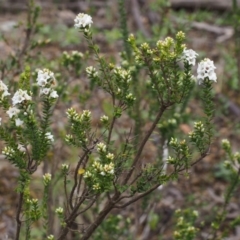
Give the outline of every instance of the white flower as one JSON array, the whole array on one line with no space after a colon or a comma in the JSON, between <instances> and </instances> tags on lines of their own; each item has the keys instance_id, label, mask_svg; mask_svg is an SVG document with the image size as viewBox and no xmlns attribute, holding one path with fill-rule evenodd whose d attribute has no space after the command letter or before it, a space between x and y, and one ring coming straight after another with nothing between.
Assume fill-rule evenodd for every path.
<instances>
[{"instance_id":1,"label":"white flower","mask_svg":"<svg viewBox=\"0 0 240 240\"><path fill-rule=\"evenodd\" d=\"M106 152L106 145L103 143L101 142L97 144L97 151L100 152Z\"/></svg>"},{"instance_id":2,"label":"white flower","mask_svg":"<svg viewBox=\"0 0 240 240\"><path fill-rule=\"evenodd\" d=\"M194 66L196 62L196 58L198 55L194 50L190 49L185 49L183 52L183 56L184 60L185 60L187 61L189 65L193 65Z\"/></svg>"},{"instance_id":3,"label":"white flower","mask_svg":"<svg viewBox=\"0 0 240 240\"><path fill-rule=\"evenodd\" d=\"M45 186L46 186L50 183L52 176L50 173L45 173L43 176L43 181Z\"/></svg>"},{"instance_id":4,"label":"white flower","mask_svg":"<svg viewBox=\"0 0 240 240\"><path fill-rule=\"evenodd\" d=\"M24 101L32 100L32 97L29 95L28 94L26 90L19 89L14 95L12 99L13 106L17 105L18 104L23 102Z\"/></svg>"},{"instance_id":5,"label":"white flower","mask_svg":"<svg viewBox=\"0 0 240 240\"><path fill-rule=\"evenodd\" d=\"M52 81L53 81L54 84L55 80L54 73L47 69L42 69L44 70L38 70L38 74L37 78L36 82L37 80L37 85L41 87L45 87L46 85Z\"/></svg>"},{"instance_id":6,"label":"white flower","mask_svg":"<svg viewBox=\"0 0 240 240\"><path fill-rule=\"evenodd\" d=\"M2 119L1 117L0 120L0 127L2 123L2 121L1 123Z\"/></svg>"},{"instance_id":7,"label":"white flower","mask_svg":"<svg viewBox=\"0 0 240 240\"><path fill-rule=\"evenodd\" d=\"M107 159L112 160L114 159L114 154L110 153L109 152L106 156Z\"/></svg>"},{"instance_id":8,"label":"white flower","mask_svg":"<svg viewBox=\"0 0 240 240\"><path fill-rule=\"evenodd\" d=\"M6 146L6 148L5 146L2 152L3 155L8 156L10 157L14 155L15 151L10 147Z\"/></svg>"},{"instance_id":9,"label":"white flower","mask_svg":"<svg viewBox=\"0 0 240 240\"><path fill-rule=\"evenodd\" d=\"M62 164L61 167L61 169L65 171L68 170L69 166L68 164Z\"/></svg>"},{"instance_id":10,"label":"white flower","mask_svg":"<svg viewBox=\"0 0 240 240\"><path fill-rule=\"evenodd\" d=\"M104 123L107 123L109 119L108 116L104 115L100 117L100 121Z\"/></svg>"},{"instance_id":11,"label":"white flower","mask_svg":"<svg viewBox=\"0 0 240 240\"><path fill-rule=\"evenodd\" d=\"M48 236L47 235L47 240L54 240L54 236L52 234Z\"/></svg>"},{"instance_id":12,"label":"white flower","mask_svg":"<svg viewBox=\"0 0 240 240\"><path fill-rule=\"evenodd\" d=\"M0 92L4 92L2 94L2 98L4 98L6 96L10 95L9 91L8 93L8 88L2 81L1 79L0 82Z\"/></svg>"},{"instance_id":13,"label":"white flower","mask_svg":"<svg viewBox=\"0 0 240 240\"><path fill-rule=\"evenodd\" d=\"M7 113L10 118L11 118L16 115L21 111L15 107L10 107L6 113Z\"/></svg>"},{"instance_id":14,"label":"white flower","mask_svg":"<svg viewBox=\"0 0 240 240\"><path fill-rule=\"evenodd\" d=\"M46 139L47 139L53 142L54 140L54 139L53 135L49 132L45 134Z\"/></svg>"},{"instance_id":15,"label":"white flower","mask_svg":"<svg viewBox=\"0 0 240 240\"><path fill-rule=\"evenodd\" d=\"M8 89L8 87L4 84L2 80L0 80L0 91L7 91Z\"/></svg>"},{"instance_id":16,"label":"white flower","mask_svg":"<svg viewBox=\"0 0 240 240\"><path fill-rule=\"evenodd\" d=\"M97 77L98 76L98 72L97 71L93 66L90 66L86 68L86 72L89 78L93 77Z\"/></svg>"},{"instance_id":17,"label":"white flower","mask_svg":"<svg viewBox=\"0 0 240 240\"><path fill-rule=\"evenodd\" d=\"M55 90L50 93L50 98L58 98L58 95L56 91Z\"/></svg>"},{"instance_id":18,"label":"white flower","mask_svg":"<svg viewBox=\"0 0 240 240\"><path fill-rule=\"evenodd\" d=\"M22 126L24 122L20 119L18 118L16 119L15 120L15 124L18 128L18 126Z\"/></svg>"},{"instance_id":19,"label":"white flower","mask_svg":"<svg viewBox=\"0 0 240 240\"><path fill-rule=\"evenodd\" d=\"M7 96L11 94L7 91L4 91L2 95L2 99L3 98L6 96Z\"/></svg>"},{"instance_id":20,"label":"white flower","mask_svg":"<svg viewBox=\"0 0 240 240\"><path fill-rule=\"evenodd\" d=\"M212 81L216 82L217 78L215 71L216 67L214 65L213 61L207 58L206 58L198 64L197 75L198 73L197 77L198 83L200 84L205 80L203 79L207 78Z\"/></svg>"},{"instance_id":21,"label":"white flower","mask_svg":"<svg viewBox=\"0 0 240 240\"><path fill-rule=\"evenodd\" d=\"M40 96L43 95L48 95L51 89L49 88L41 88L40 91Z\"/></svg>"},{"instance_id":22,"label":"white flower","mask_svg":"<svg viewBox=\"0 0 240 240\"><path fill-rule=\"evenodd\" d=\"M62 214L63 212L63 208L61 207L59 207L54 211L58 214Z\"/></svg>"},{"instance_id":23,"label":"white flower","mask_svg":"<svg viewBox=\"0 0 240 240\"><path fill-rule=\"evenodd\" d=\"M76 17L74 21L75 22L74 27L77 28L82 28L91 27L92 22L93 24L92 17L88 15L83 13L79 13Z\"/></svg>"}]
</instances>

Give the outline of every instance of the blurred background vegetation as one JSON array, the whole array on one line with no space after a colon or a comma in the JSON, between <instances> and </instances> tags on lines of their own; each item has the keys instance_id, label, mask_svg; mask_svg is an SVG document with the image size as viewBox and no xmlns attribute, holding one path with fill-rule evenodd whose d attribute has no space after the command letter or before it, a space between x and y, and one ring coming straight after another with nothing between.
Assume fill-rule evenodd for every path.
<instances>
[{"instance_id":1,"label":"blurred background vegetation","mask_svg":"<svg viewBox=\"0 0 240 240\"><path fill-rule=\"evenodd\" d=\"M220 146L220 141L225 138L230 139L234 151L239 150L240 114L239 83L240 79L240 15L237 1L190 1L176 0L172 1L162 0L130 0L125 2L127 13L127 24L129 32L135 34L139 42L147 42L151 44L168 36L173 36L180 30L186 33L187 41L187 46L200 54L199 59L207 57L214 61L219 82L214 86L216 110L214 121L216 137L209 156L192 168L189 180L182 176L178 181L168 184L156 193L150 195L141 201L138 211L139 220L136 233L135 209L131 207L113 213L96 233L93 239L151 239L172 239L173 226L176 221L174 213L176 209L198 209L199 217L196 224L200 230L197 239L207 239L209 226L224 202L224 196L226 188L231 180L231 172L223 166L224 156ZM73 27L73 20L78 12L85 12L91 15L94 21L93 28L96 42L100 45L101 51L106 57L114 58L116 63L119 58L119 52L123 50L123 44L121 35L118 2L109 0L95 1L90 0L82 1L71 0L57 1L47 1L35 1L42 9L34 39L38 46L26 59L33 69L45 66L59 72L62 78L71 78L69 93L74 99L70 101L69 96L64 96L66 105L59 104L55 114L60 118L64 115L66 106L78 106L78 102L85 103L91 93L91 89L85 77L75 73L72 69L62 70L62 52L76 50L86 53L86 44ZM12 60L8 57L13 55L22 44L25 36L24 24L27 16L27 1L13 0L0 0L0 51L1 61L7 64ZM6 234L10 237L14 235L14 208L16 201L15 189L18 174L1 156L0 171L0 239ZM201 114L199 104L199 95L197 89L193 89L190 105L187 109L186 121L180 124L179 131L186 134L191 130L190 121L194 121L196 115ZM232 220L238 220L240 212L239 186L234 193L232 200L227 209L227 216L224 223L227 227ZM108 105L103 96L98 96L86 105L96 110L95 117L99 107L108 112ZM228 234L228 240L240 240L240 226L235 224ZM21 69L14 73L5 73L1 76L14 83L18 78ZM156 151L156 146L150 144L144 158L149 159ZM63 126L65 120L54 123L55 129L63 129L58 134L60 139L64 131ZM61 163L72 150L64 149L64 154L60 153L56 157ZM41 171L36 176L34 189L32 194L37 196L39 179ZM62 142L57 140L55 149L62 149ZM82 70L88 65L83 61ZM81 85L75 83L81 80ZM128 121L121 123L128 125ZM88 59L88 64L93 60ZM54 165L54 161L48 163Z\"/></svg>"}]
</instances>

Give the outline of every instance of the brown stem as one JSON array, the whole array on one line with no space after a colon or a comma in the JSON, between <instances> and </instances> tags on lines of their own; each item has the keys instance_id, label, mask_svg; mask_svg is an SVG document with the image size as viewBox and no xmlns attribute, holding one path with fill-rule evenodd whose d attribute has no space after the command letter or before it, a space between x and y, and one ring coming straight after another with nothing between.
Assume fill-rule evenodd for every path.
<instances>
[{"instance_id":1,"label":"brown stem","mask_svg":"<svg viewBox=\"0 0 240 240\"><path fill-rule=\"evenodd\" d=\"M78 181L78 172L79 168L85 157L89 154L90 150L86 150L82 157L80 159L78 163L76 169L75 167L74 180L74 185L72 189L70 194L69 201L71 209L73 209L73 196L75 191L77 187Z\"/></svg>"},{"instance_id":2,"label":"brown stem","mask_svg":"<svg viewBox=\"0 0 240 240\"><path fill-rule=\"evenodd\" d=\"M81 239L81 240L85 240L89 239L98 226L100 225L107 215L112 209L114 207L114 203L111 201L112 202L108 202L105 206L103 210L101 211L96 219L89 227L86 231Z\"/></svg>"},{"instance_id":3,"label":"brown stem","mask_svg":"<svg viewBox=\"0 0 240 240\"><path fill-rule=\"evenodd\" d=\"M109 145L111 139L112 131L114 126L115 120L116 122L116 117L114 116L112 120L111 125L109 131L107 142L107 145Z\"/></svg>"},{"instance_id":4,"label":"brown stem","mask_svg":"<svg viewBox=\"0 0 240 240\"><path fill-rule=\"evenodd\" d=\"M19 198L19 202L17 212L16 218L17 224L17 230L15 238L15 240L19 240L20 235L21 225L22 222L20 218L21 211L23 202L23 199L24 193L21 192Z\"/></svg>"},{"instance_id":5,"label":"brown stem","mask_svg":"<svg viewBox=\"0 0 240 240\"><path fill-rule=\"evenodd\" d=\"M152 188L145 192L131 199L127 202L123 204L115 205L114 208L123 208L135 202L143 197L147 195L153 191L160 186L161 186L161 184L157 184L152 187ZM200 161L205 157L207 156L208 152L208 150L206 150L199 158L192 163L191 162L191 167L198 163ZM116 203L120 201L125 198L129 198L132 196L130 195L128 196L124 196L120 198L119 197L115 203ZM187 169L184 167L177 170L178 173L183 171ZM173 171L169 176L169 178L174 174L177 172Z\"/></svg>"},{"instance_id":6,"label":"brown stem","mask_svg":"<svg viewBox=\"0 0 240 240\"><path fill-rule=\"evenodd\" d=\"M157 184L152 187L152 188L145 192L141 194L140 194L137 196L133 198L126 203L121 205L117 205L113 207L116 208L123 208L135 202L140 199L149 194L161 185L162 184Z\"/></svg>"},{"instance_id":7,"label":"brown stem","mask_svg":"<svg viewBox=\"0 0 240 240\"><path fill-rule=\"evenodd\" d=\"M125 185L128 181L131 176L138 161L145 146L149 138L156 127L164 112L167 108L167 106L166 105L162 105L155 120L152 125L143 139L141 143L137 153L134 159L131 167L130 170L127 175L122 184Z\"/></svg>"}]
</instances>

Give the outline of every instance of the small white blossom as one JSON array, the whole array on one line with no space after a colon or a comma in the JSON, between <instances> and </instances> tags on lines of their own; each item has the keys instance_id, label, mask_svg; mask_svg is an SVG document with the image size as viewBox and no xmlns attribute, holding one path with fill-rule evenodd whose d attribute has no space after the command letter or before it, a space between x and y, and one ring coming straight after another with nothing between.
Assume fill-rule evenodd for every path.
<instances>
[{"instance_id":1,"label":"small white blossom","mask_svg":"<svg viewBox=\"0 0 240 240\"><path fill-rule=\"evenodd\" d=\"M67 171L69 167L69 165L67 164L63 164L62 163L61 168L63 171Z\"/></svg>"},{"instance_id":2,"label":"small white blossom","mask_svg":"<svg viewBox=\"0 0 240 240\"><path fill-rule=\"evenodd\" d=\"M109 117L105 115L104 115L100 117L100 121L104 123L107 123L109 119Z\"/></svg>"},{"instance_id":3,"label":"small white blossom","mask_svg":"<svg viewBox=\"0 0 240 240\"><path fill-rule=\"evenodd\" d=\"M106 156L107 159L112 160L114 159L114 154L110 153L109 152Z\"/></svg>"},{"instance_id":4,"label":"small white blossom","mask_svg":"<svg viewBox=\"0 0 240 240\"><path fill-rule=\"evenodd\" d=\"M135 96L134 98L132 93L129 93L126 97L126 99L131 101L135 101L136 100Z\"/></svg>"},{"instance_id":5,"label":"small white blossom","mask_svg":"<svg viewBox=\"0 0 240 240\"><path fill-rule=\"evenodd\" d=\"M36 81L37 81L37 85L41 87L45 87L48 83L55 83L55 80L54 73L47 69L42 69L44 70L38 70L38 75Z\"/></svg>"},{"instance_id":6,"label":"small white blossom","mask_svg":"<svg viewBox=\"0 0 240 240\"><path fill-rule=\"evenodd\" d=\"M7 91L8 89L8 87L4 84L2 80L0 80L0 91L2 92L3 91Z\"/></svg>"},{"instance_id":7,"label":"small white blossom","mask_svg":"<svg viewBox=\"0 0 240 240\"><path fill-rule=\"evenodd\" d=\"M212 81L216 82L217 78L215 71L216 67L214 65L213 61L207 58L206 58L198 64L197 75L198 73L197 77L198 83L200 84L205 80L203 79L207 78Z\"/></svg>"},{"instance_id":8,"label":"small white blossom","mask_svg":"<svg viewBox=\"0 0 240 240\"><path fill-rule=\"evenodd\" d=\"M84 56L82 52L80 52L73 50L75 51L70 52L72 53L72 56L77 56L75 57L83 58Z\"/></svg>"},{"instance_id":9,"label":"small white blossom","mask_svg":"<svg viewBox=\"0 0 240 240\"><path fill-rule=\"evenodd\" d=\"M56 91L54 90L55 91L51 91L50 96L50 98L58 98L58 95Z\"/></svg>"},{"instance_id":10,"label":"small white blossom","mask_svg":"<svg viewBox=\"0 0 240 240\"><path fill-rule=\"evenodd\" d=\"M49 132L45 134L46 139L50 140L52 143L54 140L54 139L53 135Z\"/></svg>"},{"instance_id":11,"label":"small white blossom","mask_svg":"<svg viewBox=\"0 0 240 240\"><path fill-rule=\"evenodd\" d=\"M22 126L24 122L20 119L18 118L16 119L15 120L15 124L17 127Z\"/></svg>"},{"instance_id":12,"label":"small white blossom","mask_svg":"<svg viewBox=\"0 0 240 240\"><path fill-rule=\"evenodd\" d=\"M15 107L10 107L6 113L7 113L10 118L12 118L12 117L17 115L20 111L20 110Z\"/></svg>"},{"instance_id":13,"label":"small white blossom","mask_svg":"<svg viewBox=\"0 0 240 240\"><path fill-rule=\"evenodd\" d=\"M114 164L112 163L108 164L105 164L103 168L105 172L112 175L113 173L114 175Z\"/></svg>"},{"instance_id":14,"label":"small white blossom","mask_svg":"<svg viewBox=\"0 0 240 240\"><path fill-rule=\"evenodd\" d=\"M117 67L114 69L114 73L118 79L119 77L120 79L126 81L124 82L129 83L132 79L130 71L128 71L124 69L121 68L121 67Z\"/></svg>"},{"instance_id":15,"label":"small white blossom","mask_svg":"<svg viewBox=\"0 0 240 240\"><path fill-rule=\"evenodd\" d=\"M40 96L43 95L48 95L51 89L49 88L41 88L40 91Z\"/></svg>"},{"instance_id":16,"label":"small white blossom","mask_svg":"<svg viewBox=\"0 0 240 240\"><path fill-rule=\"evenodd\" d=\"M85 178L89 178L93 175L88 171L86 171L83 176Z\"/></svg>"},{"instance_id":17,"label":"small white blossom","mask_svg":"<svg viewBox=\"0 0 240 240\"><path fill-rule=\"evenodd\" d=\"M63 208L61 207L59 207L54 211L58 214L62 214L63 212Z\"/></svg>"},{"instance_id":18,"label":"small white blossom","mask_svg":"<svg viewBox=\"0 0 240 240\"><path fill-rule=\"evenodd\" d=\"M100 152L106 152L106 145L103 143L101 142L97 144L97 151Z\"/></svg>"},{"instance_id":19,"label":"small white blossom","mask_svg":"<svg viewBox=\"0 0 240 240\"><path fill-rule=\"evenodd\" d=\"M76 17L74 21L75 22L74 27L76 28L80 28L80 29L82 28L91 27L91 24L93 24L92 17L90 15L82 13L79 13Z\"/></svg>"},{"instance_id":20,"label":"small white blossom","mask_svg":"<svg viewBox=\"0 0 240 240\"><path fill-rule=\"evenodd\" d=\"M3 99L6 95L7 96L11 94L8 92L8 87L4 84L2 80L0 80L0 93L2 93L1 96Z\"/></svg>"},{"instance_id":21,"label":"small white blossom","mask_svg":"<svg viewBox=\"0 0 240 240\"><path fill-rule=\"evenodd\" d=\"M100 188L100 187L99 183L97 183L93 185L93 190L99 190Z\"/></svg>"},{"instance_id":22,"label":"small white blossom","mask_svg":"<svg viewBox=\"0 0 240 240\"><path fill-rule=\"evenodd\" d=\"M54 240L54 236L52 234L48 236L47 235L47 240Z\"/></svg>"},{"instance_id":23,"label":"small white blossom","mask_svg":"<svg viewBox=\"0 0 240 240\"><path fill-rule=\"evenodd\" d=\"M183 59L188 62L189 65L193 65L194 66L196 62L196 58L198 55L194 50L190 49L185 49L183 52Z\"/></svg>"},{"instance_id":24,"label":"small white blossom","mask_svg":"<svg viewBox=\"0 0 240 240\"><path fill-rule=\"evenodd\" d=\"M10 157L12 157L15 152L14 149L13 149L10 147L6 146L6 148L5 146L2 152L3 155Z\"/></svg>"},{"instance_id":25,"label":"small white blossom","mask_svg":"<svg viewBox=\"0 0 240 240\"><path fill-rule=\"evenodd\" d=\"M46 186L50 183L52 176L50 173L47 173L43 175L43 181L45 186Z\"/></svg>"},{"instance_id":26,"label":"small white blossom","mask_svg":"<svg viewBox=\"0 0 240 240\"><path fill-rule=\"evenodd\" d=\"M13 106L14 106L25 101L33 100L31 99L33 98L29 95L28 94L26 90L19 89L14 95L12 99L12 102Z\"/></svg>"},{"instance_id":27,"label":"small white blossom","mask_svg":"<svg viewBox=\"0 0 240 240\"><path fill-rule=\"evenodd\" d=\"M86 68L86 72L89 78L93 77L97 77L98 75L98 71L92 66L90 66Z\"/></svg>"},{"instance_id":28,"label":"small white blossom","mask_svg":"<svg viewBox=\"0 0 240 240\"><path fill-rule=\"evenodd\" d=\"M223 139L222 142L221 142L224 149L230 149L231 147L231 145L228 139Z\"/></svg>"}]
</instances>

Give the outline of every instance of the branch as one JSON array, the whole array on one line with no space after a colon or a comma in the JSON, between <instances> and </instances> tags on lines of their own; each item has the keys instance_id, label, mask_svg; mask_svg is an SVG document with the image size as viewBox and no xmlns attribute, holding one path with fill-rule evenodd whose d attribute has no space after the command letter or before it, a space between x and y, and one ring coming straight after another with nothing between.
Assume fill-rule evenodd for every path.
<instances>
[{"instance_id":1,"label":"branch","mask_svg":"<svg viewBox=\"0 0 240 240\"><path fill-rule=\"evenodd\" d=\"M129 172L128 173L126 177L123 181L122 185L125 185L128 181L132 174L138 161L145 146L149 138L156 127L164 112L167 108L167 106L163 105L162 105L155 120L152 125L143 139L141 143L138 151L134 159L131 167Z\"/></svg>"}]
</instances>

